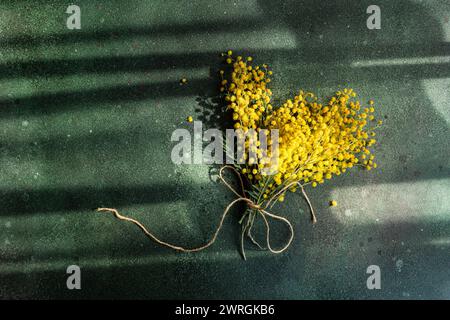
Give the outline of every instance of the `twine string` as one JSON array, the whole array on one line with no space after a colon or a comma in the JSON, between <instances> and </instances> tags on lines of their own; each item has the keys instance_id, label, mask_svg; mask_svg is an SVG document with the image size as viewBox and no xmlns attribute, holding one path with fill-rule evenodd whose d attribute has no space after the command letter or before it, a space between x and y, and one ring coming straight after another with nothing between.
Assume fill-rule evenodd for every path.
<instances>
[{"instance_id":1,"label":"twine string","mask_svg":"<svg viewBox=\"0 0 450 320\"><path fill-rule=\"evenodd\" d=\"M226 165L219 170L219 178L238 198L230 202L224 211L217 227L212 237L208 242L201 246L192 248L187 248L172 244L165 241L161 240L146 228L140 221L123 215L113 208L98 208L97 212L110 212L119 220L131 222L140 228L144 234L157 243L177 251L186 252L197 252L205 249L209 247L215 242L222 227L225 219L231 208L236 204L240 202L245 202L250 210L251 208L262 217L266 230L266 244L269 251L276 254L284 252L290 245L294 237L294 232L293 227L289 220L281 216L268 212L267 209L272 201L273 201L280 195L290 187L295 184L299 184L306 199L310 207L314 223L316 220L312 206L304 191L303 186L297 182L290 184L282 189L269 200L264 207L256 204L246 196L244 185L241 174L232 166ZM290 233L287 243L281 249L274 249L270 243L270 227L268 218L280 221L284 223L288 226ZM264 249L251 235L251 229L254 217L249 214L248 219L248 224L242 227L241 244L242 256L246 259L243 242L244 233L247 231L247 235L259 248ZM223 170L230 169L238 176L242 193L237 192L223 177Z\"/></svg>"}]
</instances>

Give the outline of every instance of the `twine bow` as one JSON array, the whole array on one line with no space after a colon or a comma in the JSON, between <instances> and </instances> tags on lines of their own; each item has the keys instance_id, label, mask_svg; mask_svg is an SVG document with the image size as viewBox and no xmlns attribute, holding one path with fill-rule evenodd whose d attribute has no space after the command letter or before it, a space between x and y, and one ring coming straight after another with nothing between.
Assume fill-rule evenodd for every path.
<instances>
[{"instance_id":1,"label":"twine bow","mask_svg":"<svg viewBox=\"0 0 450 320\"><path fill-rule=\"evenodd\" d=\"M271 213L267 211L271 203L275 200L288 189L294 185L299 185L305 198L307 201L311 211L312 222L315 223L316 219L312 206L306 194L302 185L298 182L294 182L284 187L271 198L270 198L263 207L256 203L246 196L243 182L241 174L233 166L225 165L219 170L219 179L238 197L227 205L222 215L218 226L212 237L207 243L200 247L188 248L175 245L161 240L148 230L142 223L135 219L121 215L116 209L110 208L98 208L97 212L111 212L117 219L130 222L136 225L152 240L159 244L181 252L197 252L205 249L212 245L216 240L225 219L230 209L238 202L245 202L249 208L260 215L264 222L266 229L266 244L269 251L275 254L284 252L290 245L293 239L294 235L293 227L289 220L281 216ZM273 249L270 243L270 229L268 217L284 222L288 226L290 233L289 241L280 249ZM248 214L243 216L240 222L247 216L247 222L245 226L243 225L241 237L241 252L245 261L246 257L243 242L244 235L246 231L251 241L261 249L265 249L254 239L251 233L251 229L254 221L255 215ZM241 195L223 178L223 170L229 169L236 173L240 182L242 193Z\"/></svg>"}]
</instances>

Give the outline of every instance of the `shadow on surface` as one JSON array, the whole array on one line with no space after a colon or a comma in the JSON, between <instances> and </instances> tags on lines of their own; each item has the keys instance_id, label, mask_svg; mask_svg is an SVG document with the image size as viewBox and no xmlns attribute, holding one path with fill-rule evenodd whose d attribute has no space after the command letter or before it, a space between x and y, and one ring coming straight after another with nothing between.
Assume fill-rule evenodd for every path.
<instances>
[{"instance_id":1,"label":"shadow on surface","mask_svg":"<svg viewBox=\"0 0 450 320\"><path fill-rule=\"evenodd\" d=\"M0 45L2 46L16 48L32 48L38 46L52 46L65 45L77 43L83 45L89 42L96 42L99 46L104 42L120 40L127 40L131 37L148 37L171 36L178 36L188 34L201 33L240 32L265 26L265 22L256 18L246 18L248 19L237 21L227 19L210 22L199 22L196 24L186 23L188 24L180 24L158 25L149 27L145 26L123 27L117 26L111 29L107 29L92 31L77 30L59 34L54 34L49 36L31 35L22 35L1 40Z\"/></svg>"},{"instance_id":2,"label":"shadow on surface","mask_svg":"<svg viewBox=\"0 0 450 320\"><path fill-rule=\"evenodd\" d=\"M48 271L35 271L0 274L3 285L0 294L3 298L109 298L146 299L205 299L213 297L219 299L340 299L388 299L421 298L442 299L448 296L449 288L447 267L450 262L445 246L431 245L429 241L441 236L449 236L450 223L415 223L401 222L384 225L371 225L342 228L338 226L333 243L321 242L322 236L316 234L326 233L337 226L333 220L324 220L320 226L312 226L304 219L297 228L297 238L288 254L278 256L265 252L252 256L246 261L240 260L237 251L233 263L213 253L207 260L203 257L197 259L195 254L183 254L166 251L167 255L159 255L150 262L143 262L148 255L155 252L165 253L156 244L148 243L144 246L138 246L139 241L111 243L108 251L113 252L129 251L132 258L128 264L96 266L84 264L83 259L91 256L101 261L104 248L93 249L89 252L66 256L67 265L77 262L83 269L83 291L67 290L65 285L67 276L64 268ZM383 290L367 290L366 283L367 277L366 268L371 264L381 265ZM234 250L233 245L222 242L214 246L221 251ZM15 286L19 283L23 284L20 289ZM424 228L427 232L420 232L419 228ZM223 279L223 274L232 275ZM298 234L307 232L301 238Z\"/></svg>"},{"instance_id":3,"label":"shadow on surface","mask_svg":"<svg viewBox=\"0 0 450 320\"><path fill-rule=\"evenodd\" d=\"M85 109L95 104L96 109L100 105L125 102L142 101L149 99L159 99L159 98L196 95L200 89L208 85L208 80L192 80L188 86L180 86L178 82L173 82L152 84L144 83L126 86L127 85L106 88L44 94L21 98L0 100L0 117L4 118L9 117L42 115L77 110L81 108Z\"/></svg>"},{"instance_id":4,"label":"shadow on surface","mask_svg":"<svg viewBox=\"0 0 450 320\"><path fill-rule=\"evenodd\" d=\"M309 227L305 213L297 227L296 241L287 255L252 259L243 264L236 253L236 261L193 261L171 263L162 259L159 263L135 266L133 260L151 253L146 249L127 250L122 242L112 242L109 248L92 248L89 253L93 256L100 252L131 258L128 266L87 267L82 276L87 286L80 292L70 292L65 288L66 270L23 274L1 275L0 297L71 298L117 297L140 298L345 298L400 297L404 291L417 297L444 298L448 283L448 255L442 255L442 249L425 244L439 235L446 236L450 226L448 222L418 223L404 221L383 226L345 226L330 214L320 215L319 225ZM355 69L348 65L356 60L439 56L448 55L449 43L444 43L440 24L421 7L408 1L378 2L385 14L382 33L375 33L364 28L368 1L355 2L279 1L268 4L259 0L259 5L264 9L268 23L287 25L296 35L298 48L293 50L247 50L263 62L286 64L280 71L287 76L276 84L275 91L281 95L291 94L293 84L316 88L352 82L366 87L366 94L381 102L386 124L380 136L379 163L384 172L378 175L356 173L339 180L341 186L448 178L448 123L434 109L420 81L425 78L441 78L450 76L449 63L368 67ZM187 191L191 186L176 186L155 184L147 187L33 189L16 191L2 191L1 205L7 215L62 211L71 213L113 203L117 206L186 199L195 204L205 197L214 204L216 200L207 190L204 197ZM197 95L201 114L214 116L217 105L212 88L216 81L199 81L182 88L176 83L108 88L40 95L12 100L4 98L0 103L2 117L45 114L71 110L90 103L113 103L117 101L134 101L171 96ZM182 54L168 54L128 57L24 62L0 65L0 79L41 76L63 76L75 73L87 74L144 71L162 71L175 67L204 67L219 59L215 53ZM380 293L368 292L365 286L366 266L377 262L386 268L386 288ZM414 256L409 256L396 245L392 245L392 237L418 246ZM62 258L82 260L83 253L70 248L67 253L58 253ZM392 259L406 254L404 272L399 274ZM324 189L314 202L325 204L330 196L330 189ZM99 36L109 38L109 32L83 35L95 42ZM209 228L215 213L211 212L207 219L201 221L202 229ZM11 40L20 46L27 46L27 38ZM419 224L429 231L424 235L418 235ZM95 240L98 231L93 229L92 234L82 234ZM162 34L182 34L181 30L170 30ZM126 28L119 31L121 40L128 32ZM70 152L77 153L76 145L69 145ZM324 78L317 75L325 65ZM54 150L53 159L58 159L59 150ZM211 247L211 257L220 251ZM297 14L300 5L303 9L301 19ZM236 244L227 243L228 248L237 249ZM286 211L297 213L293 205ZM187 30L198 30L195 25ZM54 140L49 145L59 145ZM36 39L40 43L48 39Z\"/></svg>"}]
</instances>

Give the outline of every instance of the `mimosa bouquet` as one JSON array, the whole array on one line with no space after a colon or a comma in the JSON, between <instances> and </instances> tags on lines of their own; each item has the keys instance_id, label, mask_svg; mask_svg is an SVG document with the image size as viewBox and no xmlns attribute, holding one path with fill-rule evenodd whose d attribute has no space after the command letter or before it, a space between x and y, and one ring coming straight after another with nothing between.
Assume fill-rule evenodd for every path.
<instances>
[{"instance_id":1,"label":"mimosa bouquet","mask_svg":"<svg viewBox=\"0 0 450 320\"><path fill-rule=\"evenodd\" d=\"M244 240L246 236L261 249L267 249L273 253L280 253L286 250L293 240L293 227L287 218L270 212L273 204L284 201L286 193L300 190L307 201L311 214L312 221L316 223L316 216L305 190L306 186L314 188L356 166L369 170L377 167L370 148L376 143L374 130L382 124L381 120L376 120L374 114L374 103L371 99L366 107L356 100L356 93L351 88L338 91L331 97L325 100L320 100L313 93L301 91L291 99L278 106L273 105L270 84L272 72L266 64L254 66L252 57L233 56L232 51L223 54L227 67L220 71L220 91L227 108L232 115L237 139L241 141L236 150L225 147L227 155L238 161L221 167L219 177L238 197L228 205L212 238L203 246L191 249L173 245L160 240L145 228L139 221L120 215L115 209L101 208L97 210L112 212L117 218L135 223L151 238L161 244L179 251L190 252L203 250L213 244L230 209L238 202L246 203L246 209L240 220L242 226L241 241L241 251L245 260ZM286 243L281 249L273 249L270 243L270 233L269 218L285 222L291 231ZM265 246L261 245L252 234L252 228L257 217L262 217L266 230ZM228 169L235 172L239 181L239 189L234 188L224 177L223 172Z\"/></svg>"}]
</instances>

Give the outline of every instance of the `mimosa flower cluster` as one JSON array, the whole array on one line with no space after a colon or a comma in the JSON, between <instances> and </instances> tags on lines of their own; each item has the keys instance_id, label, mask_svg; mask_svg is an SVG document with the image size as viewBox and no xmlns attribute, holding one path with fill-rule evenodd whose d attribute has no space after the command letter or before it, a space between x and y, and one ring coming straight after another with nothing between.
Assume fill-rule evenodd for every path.
<instances>
[{"instance_id":1,"label":"mimosa flower cluster","mask_svg":"<svg viewBox=\"0 0 450 320\"><path fill-rule=\"evenodd\" d=\"M251 57L233 56L233 52L229 51L224 54L227 64L231 66L230 75L221 69L221 84L220 91L224 94L228 109L233 112L234 128L246 133L250 130L257 132L263 129L267 132L273 129L279 129L277 171L271 174L264 170L271 166L271 154L264 154L257 149L260 143L256 134L245 143L246 151L256 151L256 157L247 157L248 152L244 153L245 164L238 166L240 173L248 178L251 187L249 193L258 204L262 204L288 185L292 185L291 191L296 192L296 181L303 186L309 184L314 187L357 166L370 170L377 167L371 149L376 143L375 129L382 124L381 120L376 121L374 101L369 100L366 107L356 99L356 92L349 88L338 91L331 97L325 100L319 99L314 93L301 91L291 99L286 100L283 104L276 106L272 105L272 92L269 86L272 74L267 65L253 66ZM277 196L277 201L284 201L284 192ZM267 144L271 144L269 135Z\"/></svg>"}]
</instances>

